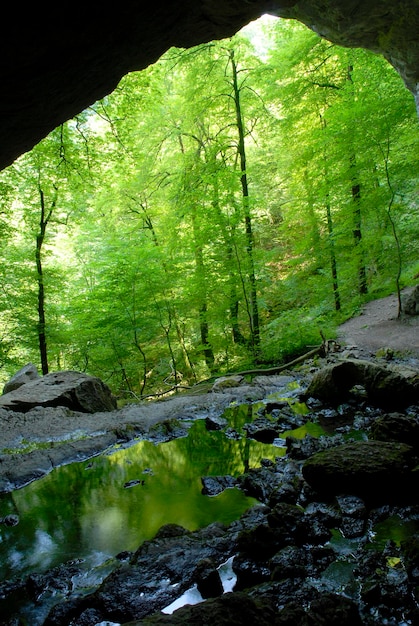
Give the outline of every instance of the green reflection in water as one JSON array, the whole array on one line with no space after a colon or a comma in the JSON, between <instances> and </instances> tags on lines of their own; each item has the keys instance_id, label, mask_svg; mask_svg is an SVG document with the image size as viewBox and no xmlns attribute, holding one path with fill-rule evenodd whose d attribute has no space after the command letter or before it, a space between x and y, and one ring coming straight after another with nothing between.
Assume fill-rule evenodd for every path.
<instances>
[{"instance_id":1,"label":"green reflection in water","mask_svg":"<svg viewBox=\"0 0 419 626\"><path fill-rule=\"evenodd\" d=\"M305 424L298 428L281 433L280 437L286 438L287 436L291 436L297 439L303 439L306 435L310 435L314 437L319 437L325 433L324 429L318 424L311 422L306 422Z\"/></svg>"},{"instance_id":2,"label":"green reflection in water","mask_svg":"<svg viewBox=\"0 0 419 626\"><path fill-rule=\"evenodd\" d=\"M21 522L15 527L0 526L0 580L25 575L33 571L42 571L73 558L97 559L99 555L114 555L123 550L134 550L144 541L153 537L161 526L168 523L177 523L192 531L216 521L227 524L236 519L255 502L236 489L229 489L215 497L202 496L201 476L230 474L237 477L249 468L259 466L261 458L274 458L283 452L275 447L244 438L237 440L228 439L221 431L208 432L202 420L192 426L187 437L157 445L144 441L126 449L120 449L112 454L99 456L90 461L60 467L45 477L15 492L0 497L0 516L17 512ZM131 481L141 481L128 488L123 487Z\"/></svg>"},{"instance_id":3,"label":"green reflection in water","mask_svg":"<svg viewBox=\"0 0 419 626\"><path fill-rule=\"evenodd\" d=\"M373 527L372 538L371 543L366 547L373 549L383 550L385 547L388 541L392 541L398 546L400 546L401 542L409 538L419 531L419 520L404 520L398 515L393 515Z\"/></svg>"}]
</instances>

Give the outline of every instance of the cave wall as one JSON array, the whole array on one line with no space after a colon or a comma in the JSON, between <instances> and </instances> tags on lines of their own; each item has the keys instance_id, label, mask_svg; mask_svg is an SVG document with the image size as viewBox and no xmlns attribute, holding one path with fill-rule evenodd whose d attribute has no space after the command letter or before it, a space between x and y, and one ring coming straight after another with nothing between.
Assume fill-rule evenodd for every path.
<instances>
[{"instance_id":1,"label":"cave wall","mask_svg":"<svg viewBox=\"0 0 419 626\"><path fill-rule=\"evenodd\" d=\"M171 0L155 0L151 3L140 0L122 0L109 6L87 0L78 5L64 1L48 7L38 4L9 6L0 40L0 169L5 167L21 154L30 149L54 128L113 90L123 75L130 71L142 69L156 60L171 46L188 47L211 40L231 36L247 23L265 13L297 19L333 42L343 45L368 48L385 56L395 67L419 102L419 0L302 0L184 0L178 3Z\"/></svg>"}]
</instances>

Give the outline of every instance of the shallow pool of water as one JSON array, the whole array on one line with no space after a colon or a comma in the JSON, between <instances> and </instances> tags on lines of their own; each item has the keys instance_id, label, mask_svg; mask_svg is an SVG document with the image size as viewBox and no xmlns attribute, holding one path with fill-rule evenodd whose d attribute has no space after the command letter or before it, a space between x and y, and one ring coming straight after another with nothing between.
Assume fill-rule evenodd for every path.
<instances>
[{"instance_id":1,"label":"shallow pool of water","mask_svg":"<svg viewBox=\"0 0 419 626\"><path fill-rule=\"evenodd\" d=\"M13 513L19 515L19 525L12 527L0 526L0 580L26 576L33 571L42 572L60 563L77 558L98 560L100 554L104 559L125 550L135 550L144 541L153 537L163 524L177 523L192 531L216 520L227 524L237 518L255 502L237 489L229 489L214 497L201 495L201 477L208 475L240 475L249 468L259 466L261 457L273 459L283 452L277 448L244 438L236 440L227 438L221 431L208 432L203 421L198 421L191 427L188 437L157 445L147 441L141 441L128 448L116 449L85 462L59 467L45 477L17 491L0 496L0 517Z\"/></svg>"}]
</instances>

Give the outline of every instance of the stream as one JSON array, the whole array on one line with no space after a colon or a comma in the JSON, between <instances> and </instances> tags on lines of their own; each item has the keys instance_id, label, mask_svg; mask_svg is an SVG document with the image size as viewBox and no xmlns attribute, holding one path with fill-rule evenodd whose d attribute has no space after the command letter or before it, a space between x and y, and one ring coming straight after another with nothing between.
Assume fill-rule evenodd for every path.
<instances>
[{"instance_id":1,"label":"stream","mask_svg":"<svg viewBox=\"0 0 419 626\"><path fill-rule=\"evenodd\" d=\"M74 563L83 573L74 576L73 585L81 592L89 592L120 563L115 556L125 551L134 551L145 541L152 538L163 525L171 523L180 525L191 531L205 527L216 520L228 525L256 502L237 488L229 488L215 496L203 495L201 477L230 475L236 477L253 467L259 467L262 458L273 459L285 453L285 438L289 431L275 445L262 443L243 436L243 426L255 419L263 402L231 406L221 417L229 423L226 430L208 430L204 418L189 425L188 436L157 444L144 439L126 447L115 446L93 459L59 467L43 478L15 491L0 496L0 516L17 515L20 522L14 526L0 525L0 582L22 579L34 574L39 574L65 563ZM42 623L55 598L46 599L38 606L19 592L15 606L0 600L0 615L10 617L20 615L33 626ZM292 433L302 438L307 431L300 428Z\"/></svg>"}]
</instances>

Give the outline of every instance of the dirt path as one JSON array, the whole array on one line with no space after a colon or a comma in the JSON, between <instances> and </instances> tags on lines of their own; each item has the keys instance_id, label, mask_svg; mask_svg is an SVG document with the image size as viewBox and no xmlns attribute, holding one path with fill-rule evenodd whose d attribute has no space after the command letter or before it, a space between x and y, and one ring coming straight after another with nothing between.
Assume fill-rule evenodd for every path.
<instances>
[{"instance_id":1,"label":"dirt path","mask_svg":"<svg viewBox=\"0 0 419 626\"><path fill-rule=\"evenodd\" d=\"M396 294L388 297L369 302L365 305L361 314L349 320L339 327L338 340L341 344L348 346L355 346L363 351L375 354L378 350L387 348L405 357L409 356L419 360L419 316L404 316L397 320L398 303ZM413 289L409 288L403 291L403 295L408 295Z\"/></svg>"}]
</instances>

